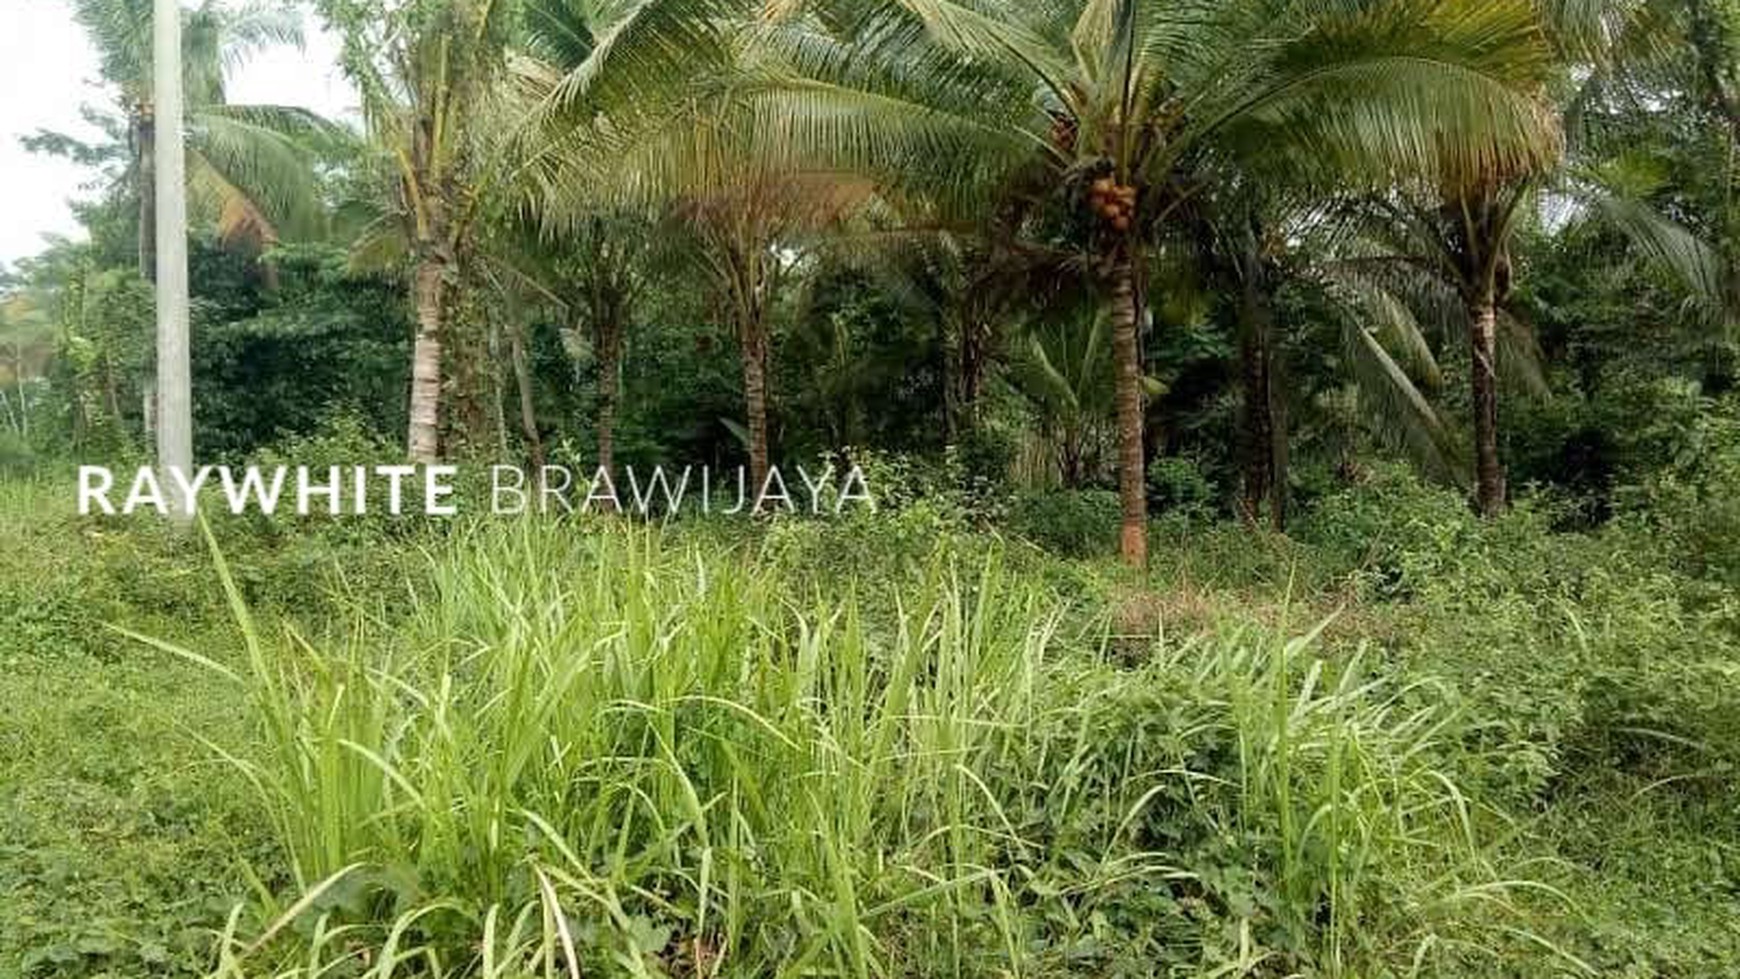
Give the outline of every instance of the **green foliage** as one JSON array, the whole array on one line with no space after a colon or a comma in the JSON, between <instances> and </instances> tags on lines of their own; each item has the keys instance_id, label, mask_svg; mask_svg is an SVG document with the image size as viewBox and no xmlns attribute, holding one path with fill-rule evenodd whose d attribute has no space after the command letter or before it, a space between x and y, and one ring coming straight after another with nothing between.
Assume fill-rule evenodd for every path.
<instances>
[{"instance_id":1,"label":"green foliage","mask_svg":"<svg viewBox=\"0 0 1740 979\"><path fill-rule=\"evenodd\" d=\"M1394 653L1410 664L1423 657L1455 679L1471 711L1492 713L1475 742L1494 767L1495 786L1509 795L1533 796L1585 766L1620 765L1670 779L1735 764L1733 724L1740 704L1717 679L1732 667L1716 650L1733 640L1740 610L1729 594L1707 576L1711 569L1684 560L1704 545L1689 524L1626 521L1592 535L1553 533L1558 514L1538 508L1520 508L1492 524L1475 519L1456 497L1391 473L1370 488L1325 503L1304 535L1338 551L1356 587L1402 606L1405 637ZM1723 541L1714 552L1729 553L1733 542Z\"/></svg>"},{"instance_id":2,"label":"green foliage","mask_svg":"<svg viewBox=\"0 0 1740 979\"><path fill-rule=\"evenodd\" d=\"M1120 510L1117 493L1105 490L1058 490L1023 494L1016 499L1006 520L1009 532L1057 553L1080 557L1103 556L1115 549Z\"/></svg>"},{"instance_id":3,"label":"green foliage","mask_svg":"<svg viewBox=\"0 0 1740 979\"><path fill-rule=\"evenodd\" d=\"M213 275L195 282L204 291L242 298L233 309L204 315L196 330L195 384L199 391L196 434L203 451L216 458L236 458L282 438L313 433L334 411L355 414L370 433L399 431L405 409L399 394L407 382L409 331L401 289L390 281L349 271L343 251L329 246L296 246L275 250L269 258L275 279L273 288L223 289ZM375 456L358 455L350 464Z\"/></svg>"},{"instance_id":4,"label":"green foliage","mask_svg":"<svg viewBox=\"0 0 1740 979\"><path fill-rule=\"evenodd\" d=\"M35 451L29 442L19 433L11 431L0 431L0 477L15 476L22 475L32 469L35 463Z\"/></svg>"},{"instance_id":5,"label":"green foliage","mask_svg":"<svg viewBox=\"0 0 1740 979\"><path fill-rule=\"evenodd\" d=\"M1221 495L1198 460L1189 456L1163 456L1152 460L1147 469L1147 491L1158 513L1174 513L1187 517L1203 516L1213 511L1221 503Z\"/></svg>"},{"instance_id":6,"label":"green foliage","mask_svg":"<svg viewBox=\"0 0 1740 979\"><path fill-rule=\"evenodd\" d=\"M9 896L0 912L0 973L34 977L196 976L203 973L210 946L210 929L249 888L236 873L236 860L267 857L262 841L241 814L240 779L213 768L185 730L241 730L233 705L212 698L199 672L138 658L98 660L61 644L46 658L9 656L0 684L0 702L6 706L0 728L0 881Z\"/></svg>"},{"instance_id":7,"label":"green foliage","mask_svg":"<svg viewBox=\"0 0 1740 979\"><path fill-rule=\"evenodd\" d=\"M661 974L716 955L724 975L760 975L811 960L848 974L1149 973L1157 967L1205 969L1264 961L1336 971L1413 960L1480 933L1503 945L1503 914L1490 919L1480 898L1515 886L1491 878L1467 803L1431 761L1448 718L1413 711L1350 663L1336 668L1261 636L1179 649L1126 672L1060 630L1059 609L992 559L977 572L944 558L895 590L898 612L808 590L767 564L744 576L723 573L756 554L719 555L632 530L582 536L531 523L465 535L433 565L430 598L412 610L402 642L358 635L332 646L276 642L244 623L242 659L179 655L214 669L259 722L258 800L291 862L290 891L232 924L220 952L219 975L278 974L271 961L333 963L361 945L384 960L440 961L443 972L572 969Z\"/></svg>"},{"instance_id":8,"label":"green foliage","mask_svg":"<svg viewBox=\"0 0 1740 979\"><path fill-rule=\"evenodd\" d=\"M886 502L873 516L749 525L699 520L656 532L593 519L454 526L439 537L327 520L218 520L213 527L251 621L238 633L202 545L142 519L129 525L62 516L55 482L7 483L4 531L21 543L6 588L2 792L13 849L0 849L0 875L20 897L6 906L0 962L31 956L31 975L272 973L366 955L446 975L478 970L564 970L563 921L583 972L682 974L696 956L720 955L720 974L760 975L798 961L901 974L1153 975L1157 969L1383 974L1384 969L1475 976L1579 971L1554 948L1621 975L1721 974L1740 954L1726 939L1734 825L1722 793L1739 761L1731 650L1740 616L1716 565L1677 561L1681 519L1638 509L1591 533L1560 533L1556 513L1530 508L1484 523L1454 494L1389 469L1316 505L1293 542L1196 522L1158 527L1157 573L1149 580L972 535L956 472L859 452ZM1115 501L1103 494L1018 500L1014 519L1051 534L1091 511L1102 554L1116 521ZM354 419L276 450L315 465L378 450ZM180 657L107 630L105 621L171 642ZM1652 935L1644 923L1676 914L1683 928ZM1729 456L1718 424L1705 462ZM1316 643L1284 641L1328 618Z\"/></svg>"},{"instance_id":9,"label":"green foliage","mask_svg":"<svg viewBox=\"0 0 1740 979\"><path fill-rule=\"evenodd\" d=\"M145 0L77 0L122 114L86 111L96 142L41 132L27 143L101 171L101 195L77 208L89 242L60 242L0 280L0 894L0 976L893 976L1712 976L1740 974L1740 828L1730 791L1740 770L1740 406L1737 402L1736 13L1734 3L1021 3L1014 0L317 0L362 100L367 141L294 110L224 105L223 66L299 32L283 8L209 3L188 12L191 191L216 228L190 243L200 460L341 467L400 458L411 322L399 273L415 258L446 290L422 309L458 443L485 464L534 454L586 470L612 404L617 465L735 465L746 456L744 352L767 340L768 426L775 461L862 466L877 506L829 518L452 521L211 515L206 542L151 521L72 517L67 462L146 461L152 291L138 271L149 111ZM1470 299L1498 305L1501 449L1514 507L1480 520L1466 506ZM1112 379L1144 383L1151 567L1114 567ZM1252 405L1270 409L1274 479L1293 494L1291 535L1223 520L1260 435ZM1128 257L1140 362L1112 364L1106 283Z\"/></svg>"},{"instance_id":10,"label":"green foliage","mask_svg":"<svg viewBox=\"0 0 1740 979\"><path fill-rule=\"evenodd\" d=\"M1740 587L1740 402L1731 397L1714 411L1697 412L1672 429L1665 423L1655 428L1672 457L1671 463L1651 473L1627 502L1632 511L1631 518L1645 533L1653 531L1675 541L1686 570L1718 589Z\"/></svg>"},{"instance_id":11,"label":"green foliage","mask_svg":"<svg viewBox=\"0 0 1740 979\"><path fill-rule=\"evenodd\" d=\"M224 648L234 632L221 603L189 569L203 560L198 542L174 539L162 526L101 524L70 515L71 473L0 482L0 529L8 540L6 569L0 576L0 800L0 954L0 975L38 977L198 976L206 970L212 925L250 890L237 861L270 856L259 830L244 815L243 780L210 765L208 752L194 737L246 730L234 702L212 697L201 671L139 655L140 646L111 630L116 625L178 635L195 648ZM250 567L259 554L232 540Z\"/></svg>"}]
</instances>

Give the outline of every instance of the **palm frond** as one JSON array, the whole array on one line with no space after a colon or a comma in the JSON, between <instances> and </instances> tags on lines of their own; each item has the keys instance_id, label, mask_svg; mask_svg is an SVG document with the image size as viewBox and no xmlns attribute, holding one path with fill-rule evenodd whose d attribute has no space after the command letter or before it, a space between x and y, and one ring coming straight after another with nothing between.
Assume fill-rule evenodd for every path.
<instances>
[{"instance_id":1,"label":"palm frond","mask_svg":"<svg viewBox=\"0 0 1740 979\"><path fill-rule=\"evenodd\" d=\"M1381 441L1408 454L1422 468L1433 475L1465 486L1468 482L1466 462L1460 456L1451 428L1370 330L1351 317L1343 321L1344 361L1358 392L1362 419Z\"/></svg>"},{"instance_id":2,"label":"palm frond","mask_svg":"<svg viewBox=\"0 0 1740 979\"><path fill-rule=\"evenodd\" d=\"M598 112L620 119L641 114L649 104L662 105L684 92L693 81L729 62L727 22L732 0L639 0L627 5L610 22L594 26L594 42L583 61L570 67L550 93L550 110L584 122Z\"/></svg>"},{"instance_id":3,"label":"palm frond","mask_svg":"<svg viewBox=\"0 0 1740 979\"><path fill-rule=\"evenodd\" d=\"M1619 193L1597 193L1582 198L1595 217L1616 229L1633 247L1670 274L1686 289L1712 320L1730 317L1727 266L1719 252L1683 225L1669 218L1642 200Z\"/></svg>"},{"instance_id":4,"label":"palm frond","mask_svg":"<svg viewBox=\"0 0 1740 979\"><path fill-rule=\"evenodd\" d=\"M298 235L313 233L322 223L324 211L319 186L314 174L315 140L335 137L335 133L309 113L280 107L216 106L203 109L190 117L189 158L197 156L201 164L220 176L228 192L247 197L246 209L276 228ZM240 204L225 200L224 213L241 214Z\"/></svg>"}]
</instances>

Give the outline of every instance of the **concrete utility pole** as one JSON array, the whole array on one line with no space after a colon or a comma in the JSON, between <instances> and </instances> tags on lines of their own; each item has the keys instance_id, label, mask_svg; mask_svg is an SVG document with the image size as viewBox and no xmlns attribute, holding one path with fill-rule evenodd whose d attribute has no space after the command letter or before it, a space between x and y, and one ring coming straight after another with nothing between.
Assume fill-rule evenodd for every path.
<instances>
[{"instance_id":1,"label":"concrete utility pole","mask_svg":"<svg viewBox=\"0 0 1740 979\"><path fill-rule=\"evenodd\" d=\"M184 115L182 82L181 13L179 0L154 0L155 179L156 311L157 460L163 485L177 522L190 522L190 508L171 472L174 468L192 476L192 411L188 279L186 235L187 219L184 147Z\"/></svg>"}]
</instances>

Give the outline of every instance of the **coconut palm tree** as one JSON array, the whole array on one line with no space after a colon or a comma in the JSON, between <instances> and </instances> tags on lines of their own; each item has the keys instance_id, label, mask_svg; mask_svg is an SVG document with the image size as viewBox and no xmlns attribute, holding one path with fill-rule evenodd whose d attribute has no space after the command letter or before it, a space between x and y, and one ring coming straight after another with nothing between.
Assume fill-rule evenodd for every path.
<instances>
[{"instance_id":1,"label":"coconut palm tree","mask_svg":"<svg viewBox=\"0 0 1740 979\"><path fill-rule=\"evenodd\" d=\"M872 185L832 166L831 144L802 144L789 138L780 118L766 114L750 82L791 71L764 29L779 21L781 11L744 0L653 0L627 5L591 4L584 0L552 0L534 5L533 25L581 21L586 29L544 30L533 50L547 52L541 64L524 67L521 77L542 108L532 116L544 145L527 172L539 187L534 204L548 223L571 226L595 213L625 210L669 214L737 338L742 371L749 477L758 493L766 485L770 469L769 384L772 314L783 284L800 260L804 240L838 221L871 196Z\"/></svg>"},{"instance_id":2,"label":"coconut palm tree","mask_svg":"<svg viewBox=\"0 0 1740 979\"><path fill-rule=\"evenodd\" d=\"M556 220L555 211L539 216L537 224L509 220L481 246L479 258L507 295L522 295L560 317L563 346L576 359L589 348L596 364L597 404L593 425L596 441L596 466L614 480L615 437L623 351L649 280L659 244L648 217L630 213L609 214L601 210L582 215L574 222L545 223L544 219ZM539 439L531 407L533 397L523 324L515 323L508 336L520 390L522 425L535 455Z\"/></svg>"},{"instance_id":3,"label":"coconut palm tree","mask_svg":"<svg viewBox=\"0 0 1740 979\"><path fill-rule=\"evenodd\" d=\"M1221 208L1206 215L1199 232L1202 237L1197 250L1216 279L1233 295L1239 366L1239 453L1242 473L1239 513L1250 524L1265 520L1277 530L1285 526L1287 505L1286 422L1275 357L1280 331L1275 298L1284 276L1278 242L1282 235L1263 193L1266 181L1224 180Z\"/></svg>"},{"instance_id":4,"label":"coconut palm tree","mask_svg":"<svg viewBox=\"0 0 1740 979\"><path fill-rule=\"evenodd\" d=\"M1332 272L1363 295L1359 301L1416 363L1435 373L1427 343L1417 329L1422 317L1447 336L1460 336L1469 351L1474 504L1481 515L1494 516L1504 508L1507 490L1498 444L1501 375L1538 394L1547 392L1531 332L1506 306L1514 284L1512 245L1515 230L1536 211L1548 174L1542 159L1492 159L1445 163L1433 184L1375 200L1359 238L1385 243L1379 253L1368 252ZM1590 3L1536 3L1539 36L1549 56L1539 77L1573 93L1558 105L1540 102L1553 132L1560 130L1561 116L1580 114L1580 104L1599 98L1621 51L1639 56L1660 47L1668 21L1660 7L1631 0L1600 0ZM1640 244L1646 252L1683 274L1699 295L1717 296L1725 291L1708 250L1692 237L1635 200L1584 185L1561 187ZM1442 443L1446 430L1407 383L1406 369L1389 357L1371 330L1358 333L1377 382L1361 385L1368 391L1386 390L1419 436L1414 444ZM1695 25L1702 0L1688 0L1684 7ZM1589 76L1580 86L1571 84L1578 71ZM1455 452L1440 449L1439 458L1449 459Z\"/></svg>"},{"instance_id":5,"label":"coconut palm tree","mask_svg":"<svg viewBox=\"0 0 1740 979\"><path fill-rule=\"evenodd\" d=\"M272 240L285 230L308 231L320 220L320 201L312 160L320 139L332 135L331 125L303 109L279 106L229 104L225 96L225 74L272 45L301 45L300 20L286 7L261 3L237 6L209 0L195 9L181 9L182 83L185 107L187 179L191 212L228 239L258 243ZM138 269L145 279L155 276L155 147L159 129L153 81L153 0L75 0L73 13L97 50L102 78L115 87L125 119L124 179L130 185L138 207ZM44 150L90 150L54 133L38 133L30 142Z\"/></svg>"},{"instance_id":6,"label":"coconut palm tree","mask_svg":"<svg viewBox=\"0 0 1740 979\"><path fill-rule=\"evenodd\" d=\"M387 240L410 257L410 298L416 318L406 451L413 462L430 463L439 457L443 370L442 350L451 289L459 280L463 254L484 200L490 168L485 164L482 125L496 103L495 81L500 77L513 20L510 0L420 0L391 4L367 0L317 0L316 9L341 40L341 66L360 93L373 158L383 172L384 212L359 240L359 253L375 251Z\"/></svg>"},{"instance_id":7,"label":"coconut palm tree","mask_svg":"<svg viewBox=\"0 0 1740 979\"><path fill-rule=\"evenodd\" d=\"M955 444L980 426L980 403L995 365L1006 358L1005 340L1023 302L1049 302L1057 291L1075 292L1077 255L1053 246L1031 231L1041 189L1019 183L991 190L964 209L954 202L925 195L895 192L885 197L893 224L834 237L827 245L832 256L863 269L910 318L935 325L941 359L942 415L948 441Z\"/></svg>"},{"instance_id":8,"label":"coconut palm tree","mask_svg":"<svg viewBox=\"0 0 1740 979\"><path fill-rule=\"evenodd\" d=\"M534 207L555 185L539 179L592 152L606 160L632 121L667 103L650 95L671 92L696 67L709 64L724 51L714 22L731 0L578 0L542 6L567 7L555 27L540 21L536 4L531 10L527 58L509 51L522 21L523 0L316 0L316 9L343 40L342 66L361 92L375 157L384 173L385 211L357 242L359 258L404 253L411 264L411 299L417 315L407 440L410 458L425 463L439 457L444 337L451 291L476 244L475 225L491 203Z\"/></svg>"},{"instance_id":9,"label":"coconut palm tree","mask_svg":"<svg viewBox=\"0 0 1740 979\"><path fill-rule=\"evenodd\" d=\"M993 142L1039 154L1054 168L1064 195L1083 215L1078 230L1110 312L1118 426L1123 555L1133 565L1146 561L1140 296L1148 240L1200 189L1190 175L1219 161L1285 153L1298 166L1370 177L1529 168L1552 156L1557 141L1534 96L1549 57L1533 9L1523 0L1409 0L1381 5L1260 0L1240 3L1074 0L1034 4L1003 0L821 0L819 7L874 60L904 67L900 79L929 73L946 84L946 97L895 83L878 88L849 132L855 154L916 161L938 143ZM840 133L839 113L811 109L806 118ZM865 71L852 65L836 73L840 81Z\"/></svg>"},{"instance_id":10,"label":"coconut palm tree","mask_svg":"<svg viewBox=\"0 0 1740 979\"><path fill-rule=\"evenodd\" d=\"M563 337L571 351L589 343L596 360L598 397L594 425L598 469L614 479L615 436L623 350L657 245L652 232L658 213L640 206L623 207L583 187L556 181L541 184L537 176L561 171L565 154L586 154L596 143L561 144L565 134L580 118L599 123L602 100L565 96L562 84L579 85L582 72L599 72L599 40L615 39L630 28L623 10L596 0L527 0L524 12L525 44L513 67L524 91L545 108L530 135L553 137L561 148L543 159L541 169L528 172L527 221L509 260L572 324ZM652 23L640 28L655 38L673 25ZM648 95L643 89L636 97L644 109ZM708 12L697 4L691 13Z\"/></svg>"},{"instance_id":11,"label":"coconut palm tree","mask_svg":"<svg viewBox=\"0 0 1740 979\"><path fill-rule=\"evenodd\" d=\"M678 202L675 213L692 234L697 262L713 288L721 310L737 336L743 378L750 481L758 494L768 486L770 466L770 438L768 420L772 314L782 289L802 256L802 240L838 223L868 198L870 186L835 175L761 169L749 155L731 155L723 181L710 187L696 185Z\"/></svg>"}]
</instances>

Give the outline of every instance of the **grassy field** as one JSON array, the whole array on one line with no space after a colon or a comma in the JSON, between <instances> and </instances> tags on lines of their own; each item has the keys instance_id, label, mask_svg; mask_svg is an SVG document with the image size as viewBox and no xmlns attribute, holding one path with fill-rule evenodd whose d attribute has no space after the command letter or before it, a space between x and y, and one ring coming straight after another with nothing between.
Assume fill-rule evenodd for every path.
<instances>
[{"instance_id":1,"label":"grassy field","mask_svg":"<svg viewBox=\"0 0 1740 979\"><path fill-rule=\"evenodd\" d=\"M1659 526L1617 524L1597 534L1550 533L1548 515L1524 508L1490 527L1471 520L1455 498L1388 477L1321 508L1289 539L1182 521L1155 525L1156 566L1147 577L975 533L958 513L921 504L841 524L639 526L536 521L456 525L414 537L388 526L219 524L208 542L149 525L75 519L49 480L0 483L0 637L0 976L451 976L1715 976L1740 974L1740 812L1732 789L1740 721L1734 591Z\"/></svg>"}]
</instances>

